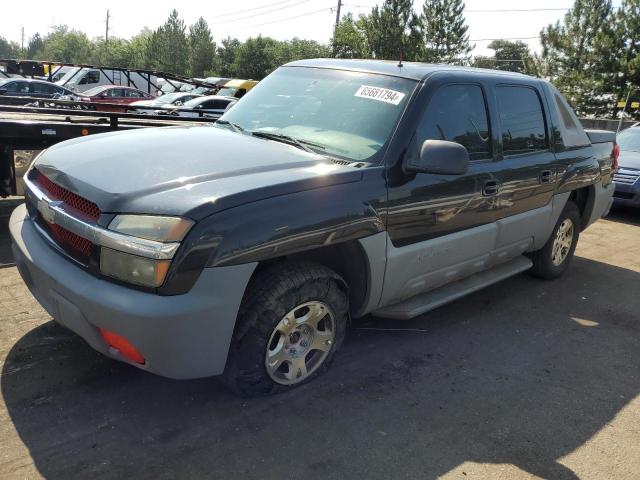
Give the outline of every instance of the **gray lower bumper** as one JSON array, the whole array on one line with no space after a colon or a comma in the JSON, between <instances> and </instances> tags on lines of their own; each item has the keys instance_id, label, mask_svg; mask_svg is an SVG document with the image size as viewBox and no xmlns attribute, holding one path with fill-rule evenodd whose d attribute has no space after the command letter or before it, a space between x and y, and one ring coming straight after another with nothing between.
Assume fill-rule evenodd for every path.
<instances>
[{"instance_id":1,"label":"gray lower bumper","mask_svg":"<svg viewBox=\"0 0 640 480\"><path fill-rule=\"evenodd\" d=\"M257 264L246 264L237 266L205 269L194 286L187 294L176 296L160 296L124 287L96 277L73 264L51 248L35 229L23 204L14 211L9 222L15 259L23 279L35 297L57 321L82 337L95 349L106 355L163 376L179 379L204 377L220 374L224 368L238 309L247 284ZM118 351L108 348L97 328L104 328L126 337L146 359L144 366L132 363L121 357Z\"/></svg>"},{"instance_id":2,"label":"gray lower bumper","mask_svg":"<svg viewBox=\"0 0 640 480\"><path fill-rule=\"evenodd\" d=\"M640 181L636 181L634 184L616 183L615 184L614 203L617 205L621 205L633 207L640 207Z\"/></svg>"}]
</instances>

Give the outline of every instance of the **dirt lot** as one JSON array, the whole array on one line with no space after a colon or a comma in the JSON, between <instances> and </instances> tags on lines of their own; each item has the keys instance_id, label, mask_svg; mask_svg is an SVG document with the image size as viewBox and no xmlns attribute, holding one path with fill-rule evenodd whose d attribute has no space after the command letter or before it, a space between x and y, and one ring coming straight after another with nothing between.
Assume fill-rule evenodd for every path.
<instances>
[{"instance_id":1,"label":"dirt lot","mask_svg":"<svg viewBox=\"0 0 640 480\"><path fill-rule=\"evenodd\" d=\"M640 471L640 212L623 211L597 223L582 235L574 264L564 278L546 283L522 274L410 322L399 323L368 318L352 326L347 340L330 373L313 383L287 395L249 400L232 397L215 380L169 381L110 360L91 350L80 338L53 323L28 293L14 267L0 269L0 349L1 387L0 412L0 478L240 478L244 479L335 478L401 479L470 478L637 479ZM0 230L0 260L9 259L5 219Z\"/></svg>"}]
</instances>

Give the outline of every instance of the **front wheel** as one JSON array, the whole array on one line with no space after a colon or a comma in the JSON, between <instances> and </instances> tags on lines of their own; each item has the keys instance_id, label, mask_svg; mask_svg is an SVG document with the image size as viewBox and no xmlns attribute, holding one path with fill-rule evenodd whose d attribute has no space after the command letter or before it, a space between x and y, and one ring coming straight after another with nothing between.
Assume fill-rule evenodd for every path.
<instances>
[{"instance_id":1,"label":"front wheel","mask_svg":"<svg viewBox=\"0 0 640 480\"><path fill-rule=\"evenodd\" d=\"M236 393L247 396L261 395L285 391L308 381L327 370L330 363L345 335L348 311L348 303L342 280L332 271L320 265L307 262L275 264L256 274L249 285L240 309L223 378L226 384Z\"/></svg>"},{"instance_id":2,"label":"front wheel","mask_svg":"<svg viewBox=\"0 0 640 480\"><path fill-rule=\"evenodd\" d=\"M533 262L533 266L530 271L531 275L547 279L552 279L560 277L568 267L573 257L579 237L581 219L578 208L573 202L568 201L559 218L549 239L542 249L532 253L530 257Z\"/></svg>"}]
</instances>

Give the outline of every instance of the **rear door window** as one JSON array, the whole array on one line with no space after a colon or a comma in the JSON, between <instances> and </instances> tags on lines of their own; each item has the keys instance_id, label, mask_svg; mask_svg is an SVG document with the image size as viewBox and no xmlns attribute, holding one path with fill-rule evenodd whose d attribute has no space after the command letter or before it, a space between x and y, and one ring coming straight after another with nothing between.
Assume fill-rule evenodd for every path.
<instances>
[{"instance_id":1,"label":"rear door window","mask_svg":"<svg viewBox=\"0 0 640 480\"><path fill-rule=\"evenodd\" d=\"M531 153L549 149L546 131L546 125L540 97L535 89L527 86L497 86L496 95L498 105L502 136L503 150L504 155L510 155Z\"/></svg>"},{"instance_id":2,"label":"rear door window","mask_svg":"<svg viewBox=\"0 0 640 480\"><path fill-rule=\"evenodd\" d=\"M489 124L483 90L478 84L451 84L443 87L436 91L428 105L423 118L418 128L417 136L420 146L426 140L443 140L456 142L462 145L468 150L471 160L487 159L491 157L491 145Z\"/></svg>"}]
</instances>

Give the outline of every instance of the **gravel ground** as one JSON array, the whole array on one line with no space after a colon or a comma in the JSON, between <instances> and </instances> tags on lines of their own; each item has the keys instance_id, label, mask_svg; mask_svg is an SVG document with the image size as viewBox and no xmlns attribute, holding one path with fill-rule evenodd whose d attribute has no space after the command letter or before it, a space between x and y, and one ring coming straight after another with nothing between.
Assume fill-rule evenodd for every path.
<instances>
[{"instance_id":1,"label":"gravel ground","mask_svg":"<svg viewBox=\"0 0 640 480\"><path fill-rule=\"evenodd\" d=\"M61 478L94 478L391 479L470 478L637 479L640 467L640 212L618 211L583 233L571 271L558 281L544 282L522 274L411 321L397 322L366 318L351 326L348 337L330 372L312 383L286 395L248 400L233 397L214 379L181 382L160 378L108 359L90 349L83 340L52 322L27 291L14 267L0 268L0 479ZM0 263L10 263L5 219L0 226Z\"/></svg>"}]
</instances>

